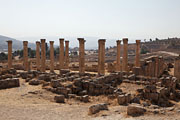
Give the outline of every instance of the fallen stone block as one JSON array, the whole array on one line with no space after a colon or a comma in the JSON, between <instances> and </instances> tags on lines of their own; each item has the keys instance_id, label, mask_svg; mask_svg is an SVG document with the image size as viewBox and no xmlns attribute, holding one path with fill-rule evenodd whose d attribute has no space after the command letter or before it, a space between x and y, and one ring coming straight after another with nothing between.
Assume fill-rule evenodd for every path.
<instances>
[{"instance_id":1,"label":"fallen stone block","mask_svg":"<svg viewBox=\"0 0 180 120\"><path fill-rule=\"evenodd\" d=\"M88 95L84 95L84 97L83 95L81 101L85 102L85 103L89 102L89 96Z\"/></svg>"},{"instance_id":2,"label":"fallen stone block","mask_svg":"<svg viewBox=\"0 0 180 120\"><path fill-rule=\"evenodd\" d=\"M64 95L57 95L59 96L55 96L54 99L57 103L64 103L65 98Z\"/></svg>"},{"instance_id":3,"label":"fallen stone block","mask_svg":"<svg viewBox=\"0 0 180 120\"><path fill-rule=\"evenodd\" d=\"M139 116L145 113L146 111L147 110L143 107L137 104L130 104L127 108L127 114L131 116Z\"/></svg>"},{"instance_id":4,"label":"fallen stone block","mask_svg":"<svg viewBox=\"0 0 180 120\"><path fill-rule=\"evenodd\" d=\"M59 80L51 80L51 85L53 88L62 87L62 85L61 85Z\"/></svg>"},{"instance_id":5,"label":"fallen stone block","mask_svg":"<svg viewBox=\"0 0 180 120\"><path fill-rule=\"evenodd\" d=\"M127 94L123 95L119 95L117 98L119 106L120 105L125 105L129 103L130 103L131 99L131 94Z\"/></svg>"},{"instance_id":6,"label":"fallen stone block","mask_svg":"<svg viewBox=\"0 0 180 120\"><path fill-rule=\"evenodd\" d=\"M29 85L39 85L41 82L40 81L36 79L33 79L29 81Z\"/></svg>"},{"instance_id":7,"label":"fallen stone block","mask_svg":"<svg viewBox=\"0 0 180 120\"><path fill-rule=\"evenodd\" d=\"M108 108L107 104L103 103L101 104L93 105L89 107L89 114L95 114L101 111L102 110L108 110Z\"/></svg>"},{"instance_id":8,"label":"fallen stone block","mask_svg":"<svg viewBox=\"0 0 180 120\"><path fill-rule=\"evenodd\" d=\"M43 74L39 75L38 79L41 80L47 81L47 82L51 81L51 79L50 75L46 74Z\"/></svg>"},{"instance_id":9,"label":"fallen stone block","mask_svg":"<svg viewBox=\"0 0 180 120\"><path fill-rule=\"evenodd\" d=\"M20 86L19 79L17 78L8 78L4 80L0 80L0 89L4 89L8 88L19 87Z\"/></svg>"}]
</instances>

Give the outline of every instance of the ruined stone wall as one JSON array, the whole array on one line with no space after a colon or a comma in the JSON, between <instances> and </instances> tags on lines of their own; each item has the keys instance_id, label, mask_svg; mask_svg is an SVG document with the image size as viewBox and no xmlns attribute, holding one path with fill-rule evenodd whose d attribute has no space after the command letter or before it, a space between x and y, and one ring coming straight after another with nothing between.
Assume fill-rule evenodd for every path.
<instances>
[{"instance_id":1,"label":"ruined stone wall","mask_svg":"<svg viewBox=\"0 0 180 120\"><path fill-rule=\"evenodd\" d=\"M141 61L141 70L140 74L145 76L154 77L159 77L163 74L164 70L168 67L167 66L162 57L154 56L152 56L148 58L143 61Z\"/></svg>"}]
</instances>

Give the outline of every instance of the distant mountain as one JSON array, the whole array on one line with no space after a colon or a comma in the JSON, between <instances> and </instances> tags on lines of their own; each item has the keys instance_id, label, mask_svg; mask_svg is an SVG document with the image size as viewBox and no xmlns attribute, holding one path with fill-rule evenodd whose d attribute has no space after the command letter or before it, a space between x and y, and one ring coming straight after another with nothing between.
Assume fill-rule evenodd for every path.
<instances>
[{"instance_id":1,"label":"distant mountain","mask_svg":"<svg viewBox=\"0 0 180 120\"><path fill-rule=\"evenodd\" d=\"M18 50L23 49L23 41L17 40L13 38L8 37L0 35L0 51L7 51L8 47L7 42L5 41L12 40L13 41L12 48L13 46L13 50ZM29 47L33 49L35 49L35 44L31 43L28 43L28 47Z\"/></svg>"}]
</instances>

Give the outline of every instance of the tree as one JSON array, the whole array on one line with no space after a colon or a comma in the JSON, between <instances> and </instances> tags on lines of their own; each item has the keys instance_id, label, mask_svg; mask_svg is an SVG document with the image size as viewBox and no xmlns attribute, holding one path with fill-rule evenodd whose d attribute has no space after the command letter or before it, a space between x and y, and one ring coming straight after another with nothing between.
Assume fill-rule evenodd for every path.
<instances>
[{"instance_id":1,"label":"tree","mask_svg":"<svg viewBox=\"0 0 180 120\"><path fill-rule=\"evenodd\" d=\"M8 59L8 55L3 52L1 52L0 55L0 60L7 60Z\"/></svg>"},{"instance_id":2,"label":"tree","mask_svg":"<svg viewBox=\"0 0 180 120\"><path fill-rule=\"evenodd\" d=\"M160 39L156 38L154 39L157 41Z\"/></svg>"},{"instance_id":3,"label":"tree","mask_svg":"<svg viewBox=\"0 0 180 120\"><path fill-rule=\"evenodd\" d=\"M149 52L147 49L143 48L141 48L141 50L140 54L145 54Z\"/></svg>"}]
</instances>

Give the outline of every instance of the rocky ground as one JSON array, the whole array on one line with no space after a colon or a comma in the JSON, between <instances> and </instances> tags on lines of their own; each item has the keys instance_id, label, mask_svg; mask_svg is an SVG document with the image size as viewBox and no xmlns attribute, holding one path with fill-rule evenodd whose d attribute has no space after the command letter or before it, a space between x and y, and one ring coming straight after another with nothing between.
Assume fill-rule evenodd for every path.
<instances>
[{"instance_id":1,"label":"rocky ground","mask_svg":"<svg viewBox=\"0 0 180 120\"><path fill-rule=\"evenodd\" d=\"M180 108L178 103L177 102L175 106L167 108L157 108L157 111L159 111L159 113L155 114L155 112L146 112L143 116L137 117L133 117L127 116L126 112L127 110L127 106L124 106L118 105L116 100L111 100L106 97L107 96L90 97L90 102L86 103L81 102L73 99L67 99L66 98L65 103L57 103L54 101L54 97L56 94L47 91L43 89L41 85L35 86L30 85L27 83L22 79L20 79L20 87L13 88L0 90L0 120L50 120L48 119L55 120L72 120L70 119L79 120L95 119L98 120L106 119L109 120L122 120L120 119L134 120L139 119L144 120L148 120L152 119L157 120L163 120L161 119L171 120L180 119L180 115L178 115L180 112ZM100 112L94 115L88 115L88 110L89 106L100 103L103 103L101 102L105 103L104 102L108 104L108 108L109 110L100 111ZM142 87L143 86L134 85L126 83L124 83L119 86L118 87L128 91L133 91Z\"/></svg>"}]
</instances>

